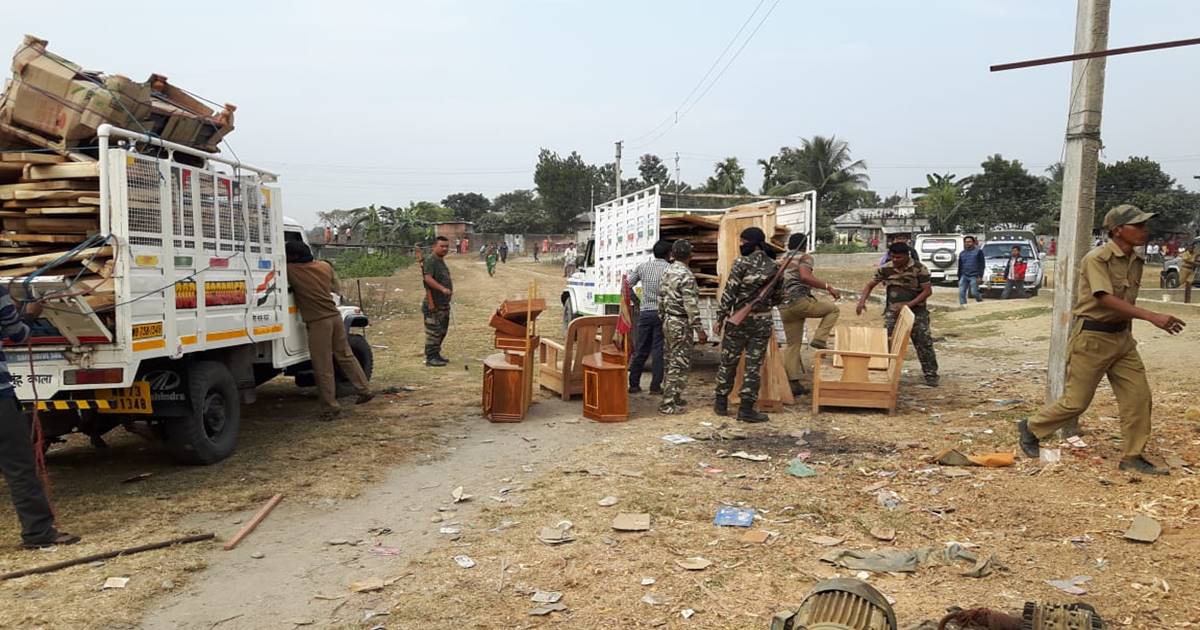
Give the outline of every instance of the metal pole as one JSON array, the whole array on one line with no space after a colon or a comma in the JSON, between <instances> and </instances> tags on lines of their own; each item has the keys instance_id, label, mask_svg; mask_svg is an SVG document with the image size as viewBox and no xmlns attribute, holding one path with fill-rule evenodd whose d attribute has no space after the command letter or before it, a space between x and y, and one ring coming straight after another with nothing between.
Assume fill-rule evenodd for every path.
<instances>
[{"instance_id":1,"label":"metal pole","mask_svg":"<svg viewBox=\"0 0 1200 630\"><path fill-rule=\"evenodd\" d=\"M1100 133L1104 83L1105 57L1078 60L1073 63L1069 114L1066 135L1066 155L1055 277L1052 326L1048 364L1047 400L1054 400L1062 396L1065 389L1069 341L1074 323L1072 315L1081 259L1090 246L1094 218L1098 156L1101 145ZM1080 53L1100 51L1106 49L1111 0L1078 0L1075 52ZM1066 434L1078 433L1077 421L1063 429Z\"/></svg>"},{"instance_id":2,"label":"metal pole","mask_svg":"<svg viewBox=\"0 0 1200 630\"><path fill-rule=\"evenodd\" d=\"M675 162L675 207L679 208L679 196L681 176L679 162L680 164L680 155L676 151L674 160Z\"/></svg>"},{"instance_id":3,"label":"metal pole","mask_svg":"<svg viewBox=\"0 0 1200 630\"><path fill-rule=\"evenodd\" d=\"M622 149L623 141L617 141L615 144L615 189L616 193L615 197L618 198L622 196L621 183L621 169Z\"/></svg>"}]
</instances>

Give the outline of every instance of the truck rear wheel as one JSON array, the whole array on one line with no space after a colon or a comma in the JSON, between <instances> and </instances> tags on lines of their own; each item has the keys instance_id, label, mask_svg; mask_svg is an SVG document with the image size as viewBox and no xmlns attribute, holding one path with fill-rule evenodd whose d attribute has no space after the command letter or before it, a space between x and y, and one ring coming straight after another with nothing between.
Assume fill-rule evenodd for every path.
<instances>
[{"instance_id":1,"label":"truck rear wheel","mask_svg":"<svg viewBox=\"0 0 1200 630\"><path fill-rule=\"evenodd\" d=\"M348 338L348 344L369 382L373 373L373 350L363 335L351 334ZM335 365L338 395L348 395L353 393L353 388L347 377Z\"/></svg>"},{"instance_id":2,"label":"truck rear wheel","mask_svg":"<svg viewBox=\"0 0 1200 630\"><path fill-rule=\"evenodd\" d=\"M227 458L234 450L240 425L240 399L235 379L225 365L212 361L200 361L193 364L188 375L188 389L191 412L185 416L168 419L166 426L167 445L173 456L183 463L203 465L211 464Z\"/></svg>"}]
</instances>

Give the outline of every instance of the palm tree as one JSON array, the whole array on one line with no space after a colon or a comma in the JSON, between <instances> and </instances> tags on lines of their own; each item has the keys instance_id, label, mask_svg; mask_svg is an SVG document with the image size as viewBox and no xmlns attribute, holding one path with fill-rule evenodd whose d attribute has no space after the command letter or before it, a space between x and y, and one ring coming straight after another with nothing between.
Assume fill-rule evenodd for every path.
<instances>
[{"instance_id":1,"label":"palm tree","mask_svg":"<svg viewBox=\"0 0 1200 630\"><path fill-rule=\"evenodd\" d=\"M745 170L740 165L737 157L729 157L714 165L714 175L708 178L705 185L705 192L724 194L749 194L749 190L744 185Z\"/></svg>"},{"instance_id":2,"label":"palm tree","mask_svg":"<svg viewBox=\"0 0 1200 630\"><path fill-rule=\"evenodd\" d=\"M819 201L837 192L846 198L852 197L854 192L865 188L869 182L865 160L852 160L848 142L833 137L815 136L810 139L802 139L800 148L785 147L781 149L774 179L779 184L771 188L768 195L787 195L815 189Z\"/></svg>"},{"instance_id":3,"label":"palm tree","mask_svg":"<svg viewBox=\"0 0 1200 630\"><path fill-rule=\"evenodd\" d=\"M766 195L769 189L775 185L775 180L779 156L771 156L770 158L757 160L757 164L763 168L763 182L759 192Z\"/></svg>"},{"instance_id":4,"label":"palm tree","mask_svg":"<svg viewBox=\"0 0 1200 630\"><path fill-rule=\"evenodd\" d=\"M960 212L966 200L966 193L972 182L971 176L956 181L957 176L953 174L935 174L926 174L927 185L922 187L914 187L913 192L918 195L916 202L920 212L930 220L930 230L935 233L952 231L959 227L961 220Z\"/></svg>"}]
</instances>

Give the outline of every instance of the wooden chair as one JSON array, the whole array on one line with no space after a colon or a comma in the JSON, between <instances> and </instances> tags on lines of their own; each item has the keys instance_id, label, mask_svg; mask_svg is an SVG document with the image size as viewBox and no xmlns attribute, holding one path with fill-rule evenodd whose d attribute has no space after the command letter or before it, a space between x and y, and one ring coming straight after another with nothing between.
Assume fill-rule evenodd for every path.
<instances>
[{"instance_id":1,"label":"wooden chair","mask_svg":"<svg viewBox=\"0 0 1200 630\"><path fill-rule=\"evenodd\" d=\"M913 313L905 306L898 315L891 342L890 351L886 353L844 350L819 350L814 355L813 396L813 413L819 413L821 406L872 408L886 409L889 414L894 413L897 401L899 383L914 321ZM823 371L830 369L823 365L823 360L826 355L841 358L842 364L840 380L823 380ZM887 369L873 380L869 362L874 359L887 360Z\"/></svg>"},{"instance_id":2,"label":"wooden chair","mask_svg":"<svg viewBox=\"0 0 1200 630\"><path fill-rule=\"evenodd\" d=\"M584 390L583 371L583 358L599 351L602 346L614 344L618 315L580 317L572 320L567 328L564 343L559 343L543 338L539 346L539 364L540 386L558 393L565 401L576 395L582 395Z\"/></svg>"},{"instance_id":3,"label":"wooden chair","mask_svg":"<svg viewBox=\"0 0 1200 630\"><path fill-rule=\"evenodd\" d=\"M884 354L888 353L888 340L885 328L838 325L835 329L835 336L834 351L868 352ZM870 358L869 369L874 370L886 370L889 364L888 358L880 357ZM839 368L843 367L841 355L833 354L833 366Z\"/></svg>"}]
</instances>

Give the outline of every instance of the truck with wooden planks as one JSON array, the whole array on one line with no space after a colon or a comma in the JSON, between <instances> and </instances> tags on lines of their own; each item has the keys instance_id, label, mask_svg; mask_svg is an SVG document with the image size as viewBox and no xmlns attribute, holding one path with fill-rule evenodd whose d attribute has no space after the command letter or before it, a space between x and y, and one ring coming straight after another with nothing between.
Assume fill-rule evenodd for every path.
<instances>
[{"instance_id":1,"label":"truck with wooden planks","mask_svg":"<svg viewBox=\"0 0 1200 630\"><path fill-rule=\"evenodd\" d=\"M622 280L642 263L651 260L653 244L661 239L672 241L686 237L693 245L693 257L689 264L700 290L701 321L710 338L717 339L713 328L724 272L736 256L740 229L754 225L764 228L774 246L782 252L790 232L802 232L812 236L815 232L815 195L808 193L786 197L662 193L659 186L652 186L595 206L592 234L580 256L576 271L567 280L567 286L559 297L563 305L564 325L576 316L614 314L619 311ZM726 203L732 200L748 201L734 207L680 207ZM783 342L782 324L776 313L777 338ZM675 206L664 208L664 201Z\"/></svg>"},{"instance_id":2,"label":"truck with wooden planks","mask_svg":"<svg viewBox=\"0 0 1200 630\"><path fill-rule=\"evenodd\" d=\"M235 448L243 403L254 402L256 387L282 373L294 376L298 385L314 385L305 329L288 288L284 243L305 238L303 227L283 216L282 199L274 173L143 134L104 125L99 128L97 160L69 162L62 157L43 153L0 152L0 278L17 302L36 301L44 306L29 343L5 347L18 398L27 409L35 409L48 439L81 432L101 446L103 434L118 426L162 441L173 455L186 463L207 464L226 458ZM357 306L339 306L354 352L369 377L372 369L372 351L361 332L369 319Z\"/></svg>"}]
</instances>

